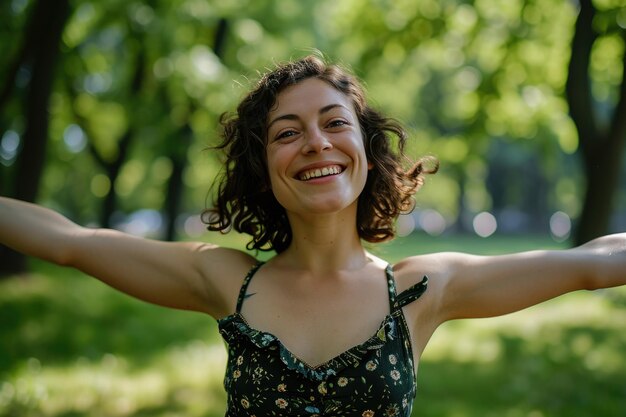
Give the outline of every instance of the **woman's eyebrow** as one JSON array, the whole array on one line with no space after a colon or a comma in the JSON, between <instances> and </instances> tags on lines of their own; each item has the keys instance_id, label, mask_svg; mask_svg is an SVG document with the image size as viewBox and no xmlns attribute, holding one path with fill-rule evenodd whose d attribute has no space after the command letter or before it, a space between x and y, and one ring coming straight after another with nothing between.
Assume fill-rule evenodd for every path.
<instances>
[{"instance_id":1,"label":"woman's eyebrow","mask_svg":"<svg viewBox=\"0 0 626 417\"><path fill-rule=\"evenodd\" d=\"M337 107L341 107L347 110L348 110L344 105L340 104L336 103L338 104L330 104L321 108L319 111L319 114L323 114Z\"/></svg>"},{"instance_id":2,"label":"woman's eyebrow","mask_svg":"<svg viewBox=\"0 0 626 417\"><path fill-rule=\"evenodd\" d=\"M295 114L286 114L278 116L268 123L267 130L275 123L281 120L297 120L300 118ZM335 108L340 107L349 110L346 106L337 103L333 103L325 106L321 108L318 112L320 115L326 113L331 110Z\"/></svg>"}]
</instances>

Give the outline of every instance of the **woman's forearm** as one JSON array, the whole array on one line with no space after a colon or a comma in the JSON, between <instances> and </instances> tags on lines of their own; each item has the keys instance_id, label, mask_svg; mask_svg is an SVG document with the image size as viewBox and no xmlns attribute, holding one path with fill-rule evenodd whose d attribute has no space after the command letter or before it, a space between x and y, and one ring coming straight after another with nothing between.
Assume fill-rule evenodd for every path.
<instances>
[{"instance_id":1,"label":"woman's forearm","mask_svg":"<svg viewBox=\"0 0 626 417\"><path fill-rule=\"evenodd\" d=\"M55 263L63 264L67 256L68 238L83 229L55 211L30 203L4 197L0 197L0 243L26 255L37 257Z\"/></svg>"}]
</instances>

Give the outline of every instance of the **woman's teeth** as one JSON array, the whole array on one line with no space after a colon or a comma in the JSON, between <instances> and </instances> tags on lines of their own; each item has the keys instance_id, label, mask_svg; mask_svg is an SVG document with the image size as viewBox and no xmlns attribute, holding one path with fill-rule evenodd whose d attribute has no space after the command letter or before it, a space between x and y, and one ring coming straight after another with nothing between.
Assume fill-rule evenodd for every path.
<instances>
[{"instance_id":1,"label":"woman's teeth","mask_svg":"<svg viewBox=\"0 0 626 417\"><path fill-rule=\"evenodd\" d=\"M330 175L334 175L338 174L342 171L341 167L337 166L331 166L327 167L319 168L303 172L299 175L299 179L305 181L310 179L322 177Z\"/></svg>"}]
</instances>

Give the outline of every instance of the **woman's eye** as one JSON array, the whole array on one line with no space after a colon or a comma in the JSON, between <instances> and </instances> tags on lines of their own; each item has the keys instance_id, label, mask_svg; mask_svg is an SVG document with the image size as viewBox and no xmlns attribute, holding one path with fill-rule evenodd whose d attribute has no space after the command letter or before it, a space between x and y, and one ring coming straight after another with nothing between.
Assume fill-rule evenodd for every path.
<instances>
[{"instance_id":1,"label":"woman's eye","mask_svg":"<svg viewBox=\"0 0 626 417\"><path fill-rule=\"evenodd\" d=\"M335 119L337 120L333 120L328 123L328 127L339 127L349 124L345 121L340 119Z\"/></svg>"},{"instance_id":2,"label":"woman's eye","mask_svg":"<svg viewBox=\"0 0 626 417\"><path fill-rule=\"evenodd\" d=\"M292 130L288 130L278 134L275 139L277 140L280 139L291 137L297 134L296 133L296 132Z\"/></svg>"}]
</instances>

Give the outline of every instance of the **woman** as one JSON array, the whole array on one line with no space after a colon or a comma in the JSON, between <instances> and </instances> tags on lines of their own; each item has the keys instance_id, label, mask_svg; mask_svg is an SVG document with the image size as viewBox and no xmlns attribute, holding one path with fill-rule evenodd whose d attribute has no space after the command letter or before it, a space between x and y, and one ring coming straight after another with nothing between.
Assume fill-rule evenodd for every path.
<instances>
[{"instance_id":1,"label":"woman","mask_svg":"<svg viewBox=\"0 0 626 417\"><path fill-rule=\"evenodd\" d=\"M393 238L393 223L400 212L412 209L411 199L428 170L424 160L403 171L405 133L399 125L368 107L361 86L350 74L313 56L280 66L263 77L253 91L243 99L235 115L223 118L223 141L220 146L228 156L213 210L204 216L211 230L235 229L252 235L249 248L276 250L276 255L263 264L244 252L204 243L160 242L126 235L117 231L82 228L49 209L9 199L0 199L0 242L26 254L79 269L130 295L159 305L204 312L215 318L230 348L225 381L228 398L228 416L256 415L409 416L415 393L415 375L420 356L437 326L456 318L489 317L513 312L574 290L604 288L626 284L626 233L606 236L574 249L559 251L539 251L489 257L452 253L427 254L404 259L393 266L365 251L362 241L378 242ZM395 135L399 145L390 142Z\"/></svg>"}]
</instances>

